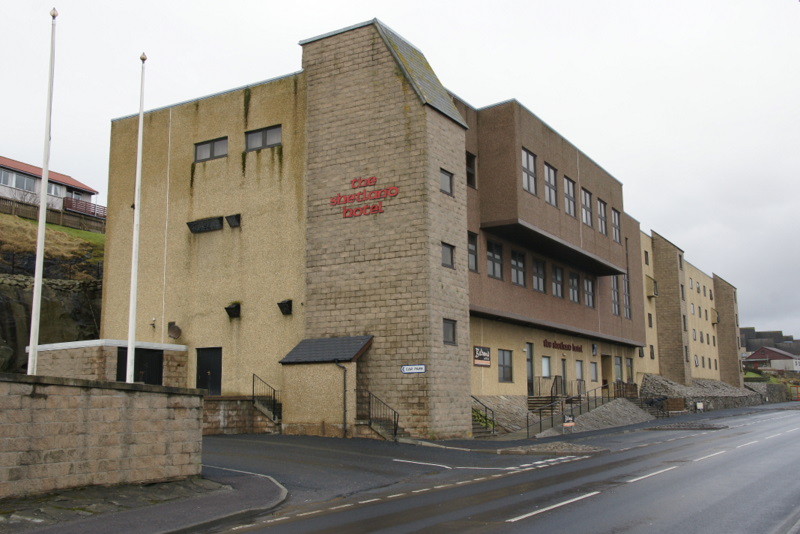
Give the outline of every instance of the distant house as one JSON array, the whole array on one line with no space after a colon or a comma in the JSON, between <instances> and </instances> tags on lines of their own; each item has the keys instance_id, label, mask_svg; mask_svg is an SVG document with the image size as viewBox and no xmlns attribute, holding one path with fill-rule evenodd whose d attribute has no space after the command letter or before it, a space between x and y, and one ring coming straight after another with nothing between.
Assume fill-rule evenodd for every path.
<instances>
[{"instance_id":1,"label":"distant house","mask_svg":"<svg viewBox=\"0 0 800 534\"><path fill-rule=\"evenodd\" d=\"M748 356L744 361L745 367L751 369L762 369L767 368L771 369L795 371L800 372L800 357L779 349L768 347L761 347Z\"/></svg>"},{"instance_id":2,"label":"distant house","mask_svg":"<svg viewBox=\"0 0 800 534\"><path fill-rule=\"evenodd\" d=\"M102 218L106 217L106 208L93 203L91 198L99 192L65 174L49 171L48 176L48 189L47 203L49 208L57 210L70 211ZM28 204L38 204L39 193L42 181L42 169L38 167L0 156L0 199L4 198Z\"/></svg>"}]
</instances>

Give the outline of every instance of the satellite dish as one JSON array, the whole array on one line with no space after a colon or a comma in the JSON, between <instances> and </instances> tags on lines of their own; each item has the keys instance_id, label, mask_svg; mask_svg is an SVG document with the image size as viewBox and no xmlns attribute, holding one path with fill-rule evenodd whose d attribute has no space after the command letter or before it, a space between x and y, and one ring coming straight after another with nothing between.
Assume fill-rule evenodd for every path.
<instances>
[{"instance_id":1,"label":"satellite dish","mask_svg":"<svg viewBox=\"0 0 800 534\"><path fill-rule=\"evenodd\" d=\"M168 336L173 339L177 339L181 336L182 332L181 328L174 323L176 322L168 322Z\"/></svg>"}]
</instances>

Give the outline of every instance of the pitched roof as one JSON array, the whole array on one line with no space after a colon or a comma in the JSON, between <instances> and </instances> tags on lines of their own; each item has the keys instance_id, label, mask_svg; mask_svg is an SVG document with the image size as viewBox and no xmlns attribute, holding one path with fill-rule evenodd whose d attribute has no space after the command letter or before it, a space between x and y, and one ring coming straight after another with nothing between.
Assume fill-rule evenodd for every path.
<instances>
[{"instance_id":1,"label":"pitched roof","mask_svg":"<svg viewBox=\"0 0 800 534\"><path fill-rule=\"evenodd\" d=\"M0 156L0 166L14 171L18 171L41 179L42 175L42 168L38 167ZM48 181L56 182L67 186L94 194L99 192L67 175L48 170Z\"/></svg>"},{"instance_id":2,"label":"pitched roof","mask_svg":"<svg viewBox=\"0 0 800 534\"><path fill-rule=\"evenodd\" d=\"M755 351L746 358L748 360L777 360L796 359L800 359L800 356L795 355L783 350L771 347L761 347Z\"/></svg>"},{"instance_id":3,"label":"pitched roof","mask_svg":"<svg viewBox=\"0 0 800 534\"><path fill-rule=\"evenodd\" d=\"M371 346L373 339L372 335L363 336L305 339L292 349L279 363L283 364L331 363L355 361Z\"/></svg>"},{"instance_id":4,"label":"pitched roof","mask_svg":"<svg viewBox=\"0 0 800 534\"><path fill-rule=\"evenodd\" d=\"M453 99L441 83L422 52L408 42L376 18L372 20L336 31L301 41L302 45L369 25L374 25L404 75L424 105L429 105L466 129L467 124L453 103Z\"/></svg>"}]
</instances>

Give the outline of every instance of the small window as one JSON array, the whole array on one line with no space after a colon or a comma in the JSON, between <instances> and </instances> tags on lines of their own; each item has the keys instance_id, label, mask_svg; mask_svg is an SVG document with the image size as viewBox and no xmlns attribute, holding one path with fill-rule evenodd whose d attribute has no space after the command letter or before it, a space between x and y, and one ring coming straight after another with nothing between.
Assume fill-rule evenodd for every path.
<instances>
[{"instance_id":1,"label":"small window","mask_svg":"<svg viewBox=\"0 0 800 534\"><path fill-rule=\"evenodd\" d=\"M696 367L699 367L699 359L697 355L694 355L694 362Z\"/></svg>"},{"instance_id":2,"label":"small window","mask_svg":"<svg viewBox=\"0 0 800 534\"><path fill-rule=\"evenodd\" d=\"M705 285L703 285L703 296L706 296L706 291L707 289Z\"/></svg>"},{"instance_id":3,"label":"small window","mask_svg":"<svg viewBox=\"0 0 800 534\"><path fill-rule=\"evenodd\" d=\"M199 162L223 157L227 156L228 150L228 137L218 139L195 144L195 162Z\"/></svg>"},{"instance_id":4,"label":"small window","mask_svg":"<svg viewBox=\"0 0 800 534\"><path fill-rule=\"evenodd\" d=\"M689 363L689 351L688 346L684 346L685 362Z\"/></svg>"},{"instance_id":5,"label":"small window","mask_svg":"<svg viewBox=\"0 0 800 534\"><path fill-rule=\"evenodd\" d=\"M582 195L581 203L582 209L582 219L583 223L590 227L594 226L593 225L592 200L592 194L588 191L586 189L582 189L581 193Z\"/></svg>"},{"instance_id":6,"label":"small window","mask_svg":"<svg viewBox=\"0 0 800 534\"><path fill-rule=\"evenodd\" d=\"M713 300L713 293L711 289L709 289L709 299L712 300Z\"/></svg>"},{"instance_id":7,"label":"small window","mask_svg":"<svg viewBox=\"0 0 800 534\"><path fill-rule=\"evenodd\" d=\"M688 331L687 324L687 317L685 314L681 317L683 317L683 329L684 331Z\"/></svg>"},{"instance_id":8,"label":"small window","mask_svg":"<svg viewBox=\"0 0 800 534\"><path fill-rule=\"evenodd\" d=\"M446 243L442 242L441 244L442 264L444 267L454 268L454 255L455 247Z\"/></svg>"},{"instance_id":9,"label":"small window","mask_svg":"<svg viewBox=\"0 0 800 534\"><path fill-rule=\"evenodd\" d=\"M620 212L612 208L612 237L615 242L621 243L621 216Z\"/></svg>"},{"instance_id":10,"label":"small window","mask_svg":"<svg viewBox=\"0 0 800 534\"><path fill-rule=\"evenodd\" d=\"M690 282L689 287L691 289L689 290L694 289L694 285L693 278L690 277Z\"/></svg>"},{"instance_id":11,"label":"small window","mask_svg":"<svg viewBox=\"0 0 800 534\"><path fill-rule=\"evenodd\" d=\"M557 170L553 167L546 163L545 164L545 198L546 202L556 207L558 206L557 199L558 194L556 178L557 174Z\"/></svg>"},{"instance_id":12,"label":"small window","mask_svg":"<svg viewBox=\"0 0 800 534\"><path fill-rule=\"evenodd\" d=\"M14 173L1 169L0 170L0 185L12 186L14 179Z\"/></svg>"},{"instance_id":13,"label":"small window","mask_svg":"<svg viewBox=\"0 0 800 534\"><path fill-rule=\"evenodd\" d=\"M270 127L252 131L246 133L246 150L251 151L281 145L282 129L280 125Z\"/></svg>"},{"instance_id":14,"label":"small window","mask_svg":"<svg viewBox=\"0 0 800 534\"><path fill-rule=\"evenodd\" d=\"M65 196L64 191L64 186L48 181L48 194L52 196L61 197Z\"/></svg>"},{"instance_id":15,"label":"small window","mask_svg":"<svg viewBox=\"0 0 800 534\"><path fill-rule=\"evenodd\" d=\"M598 199L597 203L598 213L598 231L602 234L608 236L607 217L607 204L602 200Z\"/></svg>"},{"instance_id":16,"label":"small window","mask_svg":"<svg viewBox=\"0 0 800 534\"><path fill-rule=\"evenodd\" d=\"M452 196L454 195L453 188L453 174L443 169L440 169L440 191L448 195Z\"/></svg>"},{"instance_id":17,"label":"small window","mask_svg":"<svg viewBox=\"0 0 800 534\"><path fill-rule=\"evenodd\" d=\"M629 279L627 274L622 276L623 290L623 307L624 317L628 319L632 318L630 287Z\"/></svg>"},{"instance_id":18,"label":"small window","mask_svg":"<svg viewBox=\"0 0 800 534\"><path fill-rule=\"evenodd\" d=\"M697 341L697 333L696 329L693 329L692 332L693 340Z\"/></svg>"},{"instance_id":19,"label":"small window","mask_svg":"<svg viewBox=\"0 0 800 534\"><path fill-rule=\"evenodd\" d=\"M652 313L648 313L648 327L651 328L653 327L653 317Z\"/></svg>"},{"instance_id":20,"label":"small window","mask_svg":"<svg viewBox=\"0 0 800 534\"><path fill-rule=\"evenodd\" d=\"M569 272L569 299L571 302L580 303L580 278L579 274L574 272Z\"/></svg>"},{"instance_id":21,"label":"small window","mask_svg":"<svg viewBox=\"0 0 800 534\"><path fill-rule=\"evenodd\" d=\"M444 344L456 345L456 327L457 325L455 320L447 319L443 319L443 340Z\"/></svg>"},{"instance_id":22,"label":"small window","mask_svg":"<svg viewBox=\"0 0 800 534\"><path fill-rule=\"evenodd\" d=\"M543 356L541 364L542 366L542 377L547 378L551 377L551 358L548 356Z\"/></svg>"},{"instance_id":23,"label":"small window","mask_svg":"<svg viewBox=\"0 0 800 534\"><path fill-rule=\"evenodd\" d=\"M695 305L693 302L691 305L691 314L694 315L695 315Z\"/></svg>"},{"instance_id":24,"label":"small window","mask_svg":"<svg viewBox=\"0 0 800 534\"><path fill-rule=\"evenodd\" d=\"M588 277L584 279L584 297L585 303L587 307L594 308L594 280Z\"/></svg>"},{"instance_id":25,"label":"small window","mask_svg":"<svg viewBox=\"0 0 800 534\"><path fill-rule=\"evenodd\" d=\"M598 382L598 366L597 362L590 362L590 377L592 382Z\"/></svg>"},{"instance_id":26,"label":"small window","mask_svg":"<svg viewBox=\"0 0 800 534\"><path fill-rule=\"evenodd\" d=\"M478 235L470 232L468 232L468 266L469 270L474 272L478 272Z\"/></svg>"},{"instance_id":27,"label":"small window","mask_svg":"<svg viewBox=\"0 0 800 534\"><path fill-rule=\"evenodd\" d=\"M649 265L650 261L649 260L649 253L646 249L644 252L644 261L645 265Z\"/></svg>"},{"instance_id":28,"label":"small window","mask_svg":"<svg viewBox=\"0 0 800 534\"><path fill-rule=\"evenodd\" d=\"M563 298L563 272L562 268L558 267L553 267L552 286L552 295L559 298Z\"/></svg>"},{"instance_id":29,"label":"small window","mask_svg":"<svg viewBox=\"0 0 800 534\"><path fill-rule=\"evenodd\" d=\"M613 315L620 316L620 305L619 284L619 280L617 276L611 276L612 307L612 311Z\"/></svg>"},{"instance_id":30,"label":"small window","mask_svg":"<svg viewBox=\"0 0 800 534\"><path fill-rule=\"evenodd\" d=\"M567 177L565 175L564 180L565 210L565 212L569 215L575 218L576 214L575 182Z\"/></svg>"},{"instance_id":31,"label":"small window","mask_svg":"<svg viewBox=\"0 0 800 534\"><path fill-rule=\"evenodd\" d=\"M522 151L522 182L524 190L535 195L537 194L535 168L536 156L532 153L523 148Z\"/></svg>"},{"instance_id":32,"label":"small window","mask_svg":"<svg viewBox=\"0 0 800 534\"><path fill-rule=\"evenodd\" d=\"M513 355L511 350L499 349L498 352L498 362L499 382L513 382L513 368L512 359Z\"/></svg>"},{"instance_id":33,"label":"small window","mask_svg":"<svg viewBox=\"0 0 800 534\"><path fill-rule=\"evenodd\" d=\"M477 188L476 171L476 156L466 151L466 171L467 185L473 188Z\"/></svg>"},{"instance_id":34,"label":"small window","mask_svg":"<svg viewBox=\"0 0 800 534\"><path fill-rule=\"evenodd\" d=\"M502 272L503 265L502 254L502 246L498 243L490 241L487 241L487 272L488 276L494 278L502 280L503 277Z\"/></svg>"},{"instance_id":35,"label":"small window","mask_svg":"<svg viewBox=\"0 0 800 534\"><path fill-rule=\"evenodd\" d=\"M526 283L525 268L525 253L517 251L512 251L511 256L511 265L512 283L524 287Z\"/></svg>"},{"instance_id":36,"label":"small window","mask_svg":"<svg viewBox=\"0 0 800 534\"><path fill-rule=\"evenodd\" d=\"M533 289L537 291L542 293L546 293L546 265L544 261L540 260L534 260L533 267Z\"/></svg>"},{"instance_id":37,"label":"small window","mask_svg":"<svg viewBox=\"0 0 800 534\"><path fill-rule=\"evenodd\" d=\"M653 360L655 359L655 350L653 345L650 345L650 359Z\"/></svg>"},{"instance_id":38,"label":"small window","mask_svg":"<svg viewBox=\"0 0 800 534\"><path fill-rule=\"evenodd\" d=\"M680 284L680 286L681 300L685 300L685 286L682 284Z\"/></svg>"}]
</instances>

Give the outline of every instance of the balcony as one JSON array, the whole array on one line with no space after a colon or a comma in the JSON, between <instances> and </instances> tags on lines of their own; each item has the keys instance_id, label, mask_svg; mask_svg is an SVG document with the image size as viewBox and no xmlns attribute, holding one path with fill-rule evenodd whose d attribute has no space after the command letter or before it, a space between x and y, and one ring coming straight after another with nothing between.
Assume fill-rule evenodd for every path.
<instances>
[{"instance_id":1,"label":"balcony","mask_svg":"<svg viewBox=\"0 0 800 534\"><path fill-rule=\"evenodd\" d=\"M80 200L69 198L63 198L63 210L75 212L92 216L99 218L105 219L107 214L107 207Z\"/></svg>"}]
</instances>

